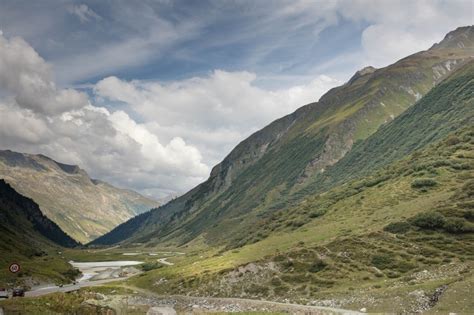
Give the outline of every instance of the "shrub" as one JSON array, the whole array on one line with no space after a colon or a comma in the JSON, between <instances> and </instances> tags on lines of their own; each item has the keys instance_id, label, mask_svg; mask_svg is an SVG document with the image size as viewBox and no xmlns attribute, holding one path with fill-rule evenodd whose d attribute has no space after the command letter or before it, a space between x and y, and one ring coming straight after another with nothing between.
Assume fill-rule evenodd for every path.
<instances>
[{"instance_id":1,"label":"shrub","mask_svg":"<svg viewBox=\"0 0 474 315\"><path fill-rule=\"evenodd\" d=\"M388 268L392 266L392 259L389 255L383 254L381 255L374 255L371 261L372 265L378 268L379 269L384 269Z\"/></svg>"},{"instance_id":2,"label":"shrub","mask_svg":"<svg viewBox=\"0 0 474 315\"><path fill-rule=\"evenodd\" d=\"M79 269L73 268L72 268L61 273L68 279L73 280L77 278L81 273Z\"/></svg>"},{"instance_id":3,"label":"shrub","mask_svg":"<svg viewBox=\"0 0 474 315\"><path fill-rule=\"evenodd\" d=\"M157 262L148 262L141 265L141 269L144 271L148 271L161 268L163 267L163 265Z\"/></svg>"},{"instance_id":4,"label":"shrub","mask_svg":"<svg viewBox=\"0 0 474 315\"><path fill-rule=\"evenodd\" d=\"M464 218L468 220L473 221L474 219L474 210L467 210L464 214Z\"/></svg>"},{"instance_id":5,"label":"shrub","mask_svg":"<svg viewBox=\"0 0 474 315\"><path fill-rule=\"evenodd\" d=\"M399 261L395 266L395 270L396 269L400 272L405 273L411 270L416 268L416 265L408 261L404 260L403 261Z\"/></svg>"},{"instance_id":6,"label":"shrub","mask_svg":"<svg viewBox=\"0 0 474 315\"><path fill-rule=\"evenodd\" d=\"M426 212L424 213L420 213L416 215L416 216L412 218L411 223L415 226L425 229L433 229L442 228L444 225L446 220L444 216L441 214L437 212Z\"/></svg>"},{"instance_id":7,"label":"shrub","mask_svg":"<svg viewBox=\"0 0 474 315\"><path fill-rule=\"evenodd\" d=\"M469 223L464 219L460 218L448 218L445 223L444 228L447 232L452 233L458 234L459 233L465 233L472 232L473 230Z\"/></svg>"},{"instance_id":8,"label":"shrub","mask_svg":"<svg viewBox=\"0 0 474 315\"><path fill-rule=\"evenodd\" d=\"M273 277L275 278L272 278L271 283L273 286L280 286L282 285L282 281L277 277Z\"/></svg>"},{"instance_id":9,"label":"shrub","mask_svg":"<svg viewBox=\"0 0 474 315\"><path fill-rule=\"evenodd\" d=\"M419 188L432 187L437 185L437 183L435 180L427 178L423 178L421 179L416 179L412 182L411 187L414 188Z\"/></svg>"},{"instance_id":10,"label":"shrub","mask_svg":"<svg viewBox=\"0 0 474 315\"><path fill-rule=\"evenodd\" d=\"M446 143L447 145L452 146L457 144L461 142L461 141L458 137L454 135L451 135L447 138Z\"/></svg>"},{"instance_id":11,"label":"shrub","mask_svg":"<svg viewBox=\"0 0 474 315\"><path fill-rule=\"evenodd\" d=\"M320 271L324 269L327 265L325 262L319 259L312 264L311 265L308 270L309 271L313 273L319 272Z\"/></svg>"},{"instance_id":12,"label":"shrub","mask_svg":"<svg viewBox=\"0 0 474 315\"><path fill-rule=\"evenodd\" d=\"M405 233L409 230L411 226L408 222L402 221L400 222L395 222L391 223L384 227L384 231L385 231L396 234L401 234Z\"/></svg>"},{"instance_id":13,"label":"shrub","mask_svg":"<svg viewBox=\"0 0 474 315\"><path fill-rule=\"evenodd\" d=\"M321 216L325 214L326 212L326 210L318 209L319 210L315 210L309 213L309 217L312 218L316 218Z\"/></svg>"}]
</instances>

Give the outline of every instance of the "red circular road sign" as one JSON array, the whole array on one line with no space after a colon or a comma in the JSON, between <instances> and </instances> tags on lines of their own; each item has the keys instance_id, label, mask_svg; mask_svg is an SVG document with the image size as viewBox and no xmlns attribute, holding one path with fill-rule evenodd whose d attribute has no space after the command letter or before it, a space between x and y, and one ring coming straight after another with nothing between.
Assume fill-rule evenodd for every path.
<instances>
[{"instance_id":1,"label":"red circular road sign","mask_svg":"<svg viewBox=\"0 0 474 315\"><path fill-rule=\"evenodd\" d=\"M12 263L9 267L10 272L15 273L19 272L20 270L20 265L16 263Z\"/></svg>"}]
</instances>

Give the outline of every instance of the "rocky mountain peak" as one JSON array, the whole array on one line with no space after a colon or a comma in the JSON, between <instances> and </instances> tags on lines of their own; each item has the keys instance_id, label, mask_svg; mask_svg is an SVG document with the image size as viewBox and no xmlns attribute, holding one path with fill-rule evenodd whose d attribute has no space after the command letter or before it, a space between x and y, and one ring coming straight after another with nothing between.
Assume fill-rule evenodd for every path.
<instances>
[{"instance_id":1,"label":"rocky mountain peak","mask_svg":"<svg viewBox=\"0 0 474 315\"><path fill-rule=\"evenodd\" d=\"M349 85L352 84L360 78L366 75L374 73L377 69L371 66L369 66L362 68L363 69L357 71L350 79L348 82Z\"/></svg>"},{"instance_id":2,"label":"rocky mountain peak","mask_svg":"<svg viewBox=\"0 0 474 315\"><path fill-rule=\"evenodd\" d=\"M466 26L460 27L448 33L441 42L433 45L431 49L450 48L460 48L462 49L468 47L474 47L474 25Z\"/></svg>"}]
</instances>

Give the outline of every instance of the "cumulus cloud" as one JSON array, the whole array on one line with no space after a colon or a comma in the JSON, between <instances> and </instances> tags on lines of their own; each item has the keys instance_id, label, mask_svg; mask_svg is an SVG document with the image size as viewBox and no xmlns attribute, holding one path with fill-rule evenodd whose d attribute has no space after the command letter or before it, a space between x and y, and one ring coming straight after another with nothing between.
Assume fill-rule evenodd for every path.
<instances>
[{"instance_id":1,"label":"cumulus cloud","mask_svg":"<svg viewBox=\"0 0 474 315\"><path fill-rule=\"evenodd\" d=\"M323 93L340 82L323 75L319 76L307 84L274 91L265 90L254 85L256 74L247 72L228 72L220 70L215 70L206 77L197 77L185 80L165 84L158 82L125 81L115 77L108 77L98 82L94 90L99 99L104 102L117 101L125 103L129 109L137 113L147 126L161 137L168 139L173 136L179 136L189 142L195 144L210 165L218 162L234 146L240 141L253 132L274 120L291 112L303 105L318 100Z\"/></svg>"},{"instance_id":2,"label":"cumulus cloud","mask_svg":"<svg viewBox=\"0 0 474 315\"><path fill-rule=\"evenodd\" d=\"M86 169L94 176L108 180L120 186L144 190L159 198L163 192L174 191L181 191L203 180L209 174L209 167L203 163L200 152L194 147L178 137L171 137L167 142L163 142L144 125L136 122L124 111L110 111L105 108L91 104L86 94L75 90L57 88L53 80L50 67L26 42L19 38L8 39L0 35L0 89L2 97L0 101L0 148L35 153L41 153L63 162L77 164Z\"/></svg>"},{"instance_id":3,"label":"cumulus cloud","mask_svg":"<svg viewBox=\"0 0 474 315\"><path fill-rule=\"evenodd\" d=\"M88 101L86 95L71 89L57 89L52 77L51 68L37 53L32 47L21 38L15 37L9 40L0 35L0 88L14 96L19 106L26 108L38 113L47 114L56 114L64 111L82 107L86 105Z\"/></svg>"},{"instance_id":4,"label":"cumulus cloud","mask_svg":"<svg viewBox=\"0 0 474 315\"><path fill-rule=\"evenodd\" d=\"M305 103L316 101L322 93L339 82L322 75L307 84L280 90L268 91L255 86L256 74L248 72L229 72L217 70L206 76L168 83L121 80L116 77L108 77L98 82L94 87L95 98L91 101L87 94L73 89L64 89L56 86L50 65L26 42L20 38L6 38L0 34L0 148L47 155L61 162L77 164L84 168L93 176L123 187L131 188L159 197L168 194L182 193L205 179L209 174L211 167L218 162L243 138L273 120L294 110ZM122 102L121 110L113 109L112 102Z\"/></svg>"}]
</instances>

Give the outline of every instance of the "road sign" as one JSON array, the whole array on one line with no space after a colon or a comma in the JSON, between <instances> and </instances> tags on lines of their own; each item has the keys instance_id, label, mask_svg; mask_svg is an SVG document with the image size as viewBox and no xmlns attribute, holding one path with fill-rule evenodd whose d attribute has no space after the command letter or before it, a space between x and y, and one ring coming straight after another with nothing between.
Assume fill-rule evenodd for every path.
<instances>
[{"instance_id":1,"label":"road sign","mask_svg":"<svg viewBox=\"0 0 474 315\"><path fill-rule=\"evenodd\" d=\"M9 267L10 272L14 273L18 273L20 270L20 265L16 263L12 263Z\"/></svg>"}]
</instances>

